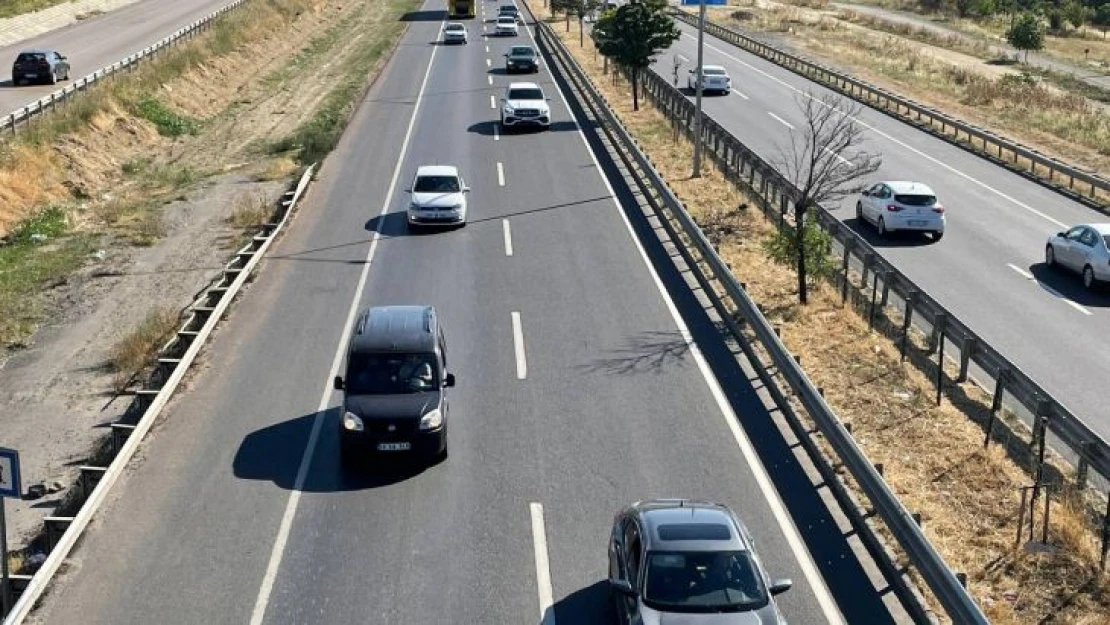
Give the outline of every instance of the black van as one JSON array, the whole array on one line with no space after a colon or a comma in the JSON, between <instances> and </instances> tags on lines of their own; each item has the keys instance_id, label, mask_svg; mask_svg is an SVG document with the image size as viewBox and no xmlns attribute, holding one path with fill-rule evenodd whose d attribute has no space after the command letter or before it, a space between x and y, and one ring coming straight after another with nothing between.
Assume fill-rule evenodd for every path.
<instances>
[{"instance_id":1,"label":"black van","mask_svg":"<svg viewBox=\"0 0 1110 625\"><path fill-rule=\"evenodd\" d=\"M447 456L447 429L449 410L446 389L455 385L455 378L447 369L446 343L434 308L430 306L385 306L366 309L358 317L347 349L345 375L335 377L335 388L344 391L343 415L338 425L342 463L346 468L366 457L392 455L439 459Z\"/></svg>"}]
</instances>

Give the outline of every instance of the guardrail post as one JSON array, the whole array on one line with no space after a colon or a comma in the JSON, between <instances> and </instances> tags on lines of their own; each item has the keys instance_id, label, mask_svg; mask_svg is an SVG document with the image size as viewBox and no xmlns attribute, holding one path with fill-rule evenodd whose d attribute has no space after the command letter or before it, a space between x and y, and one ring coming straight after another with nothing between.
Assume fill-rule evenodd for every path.
<instances>
[{"instance_id":1,"label":"guardrail post","mask_svg":"<svg viewBox=\"0 0 1110 625\"><path fill-rule=\"evenodd\" d=\"M844 243L841 271L841 291L842 305L847 303L848 289L850 283L849 278L849 268L851 255L851 251L855 244L855 238L848 238Z\"/></svg>"},{"instance_id":2,"label":"guardrail post","mask_svg":"<svg viewBox=\"0 0 1110 625\"><path fill-rule=\"evenodd\" d=\"M905 305L905 311L902 329L902 334L900 344L900 360L904 362L906 355L907 344L911 325L914 306L917 296L917 291L911 290L906 294Z\"/></svg>"},{"instance_id":3,"label":"guardrail post","mask_svg":"<svg viewBox=\"0 0 1110 625\"><path fill-rule=\"evenodd\" d=\"M1087 451L1090 445L1089 441L1080 441L1078 444L1078 458L1075 481L1077 491L1082 491L1087 487L1087 483L1089 466L1089 462L1086 457Z\"/></svg>"},{"instance_id":4,"label":"guardrail post","mask_svg":"<svg viewBox=\"0 0 1110 625\"><path fill-rule=\"evenodd\" d=\"M80 469L79 483L82 490L83 496L87 498L106 471L107 467L81 466Z\"/></svg>"},{"instance_id":5,"label":"guardrail post","mask_svg":"<svg viewBox=\"0 0 1110 625\"><path fill-rule=\"evenodd\" d=\"M873 274L873 280L872 291L868 316L868 322L869 330L873 330L875 307L876 309L876 301L878 288L879 272L875 271Z\"/></svg>"},{"instance_id":6,"label":"guardrail post","mask_svg":"<svg viewBox=\"0 0 1110 625\"><path fill-rule=\"evenodd\" d=\"M1008 377L1010 373L1008 369L1003 368L999 370L996 379L996 383L992 399L992 403L989 415L984 443L984 449L988 448L992 436L993 424L997 414L1001 408L1004 393L1005 381Z\"/></svg>"},{"instance_id":7,"label":"guardrail post","mask_svg":"<svg viewBox=\"0 0 1110 625\"><path fill-rule=\"evenodd\" d=\"M1043 478L1044 464L1046 449L1046 442L1048 431L1048 427L1051 416L1051 402L1047 400L1042 400L1038 402L1038 410L1037 423L1039 431L1038 442L1039 448L1036 475L1036 483L1040 484Z\"/></svg>"},{"instance_id":8,"label":"guardrail post","mask_svg":"<svg viewBox=\"0 0 1110 625\"><path fill-rule=\"evenodd\" d=\"M944 332L947 321L947 315L943 313L939 313L934 320L934 327L938 340L939 350L938 348L937 370L935 386L936 386L936 405L940 407L942 400L943 383L944 369L944 351L945 339Z\"/></svg>"},{"instance_id":9,"label":"guardrail post","mask_svg":"<svg viewBox=\"0 0 1110 625\"><path fill-rule=\"evenodd\" d=\"M871 253L867 253L863 259L863 263L861 281L861 288L865 289L874 257Z\"/></svg>"},{"instance_id":10,"label":"guardrail post","mask_svg":"<svg viewBox=\"0 0 1110 625\"><path fill-rule=\"evenodd\" d=\"M971 359L978 347L978 339L975 337L969 337L964 340L960 354L960 370L957 378L957 382L962 383L967 381L969 368Z\"/></svg>"},{"instance_id":11,"label":"guardrail post","mask_svg":"<svg viewBox=\"0 0 1110 625\"><path fill-rule=\"evenodd\" d=\"M1101 545L1100 570L1105 572L1108 548L1110 542L1110 498L1107 499L1107 506L1104 515L1101 537Z\"/></svg>"}]
</instances>

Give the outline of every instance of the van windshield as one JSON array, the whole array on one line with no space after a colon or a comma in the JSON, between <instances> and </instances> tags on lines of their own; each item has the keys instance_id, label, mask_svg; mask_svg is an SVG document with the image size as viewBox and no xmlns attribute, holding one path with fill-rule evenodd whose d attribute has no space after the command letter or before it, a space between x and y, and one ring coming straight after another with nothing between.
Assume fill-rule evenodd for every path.
<instances>
[{"instance_id":1,"label":"van windshield","mask_svg":"<svg viewBox=\"0 0 1110 625\"><path fill-rule=\"evenodd\" d=\"M350 395L384 395L405 394L425 392L437 389L439 385L437 361L435 354L427 353L404 354L400 353L357 353L350 356L348 364L348 376L346 393Z\"/></svg>"}]
</instances>

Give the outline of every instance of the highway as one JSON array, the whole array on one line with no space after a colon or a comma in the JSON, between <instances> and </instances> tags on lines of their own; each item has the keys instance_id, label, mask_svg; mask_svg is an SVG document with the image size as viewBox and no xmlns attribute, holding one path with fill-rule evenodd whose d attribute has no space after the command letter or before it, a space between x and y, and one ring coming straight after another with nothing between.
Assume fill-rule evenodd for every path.
<instances>
[{"instance_id":1,"label":"highway","mask_svg":"<svg viewBox=\"0 0 1110 625\"><path fill-rule=\"evenodd\" d=\"M946 208L947 228L943 240L934 243L925 236L900 235L885 241L878 238L869 223L855 223L855 195L844 200L836 214L868 239L887 259L1106 438L1110 440L1110 409L1105 402L1103 377L1110 368L1110 342L1105 331L1110 320L1110 294L1085 292L1077 275L1049 270L1043 263L1046 238L1077 223L1110 221L1106 216L876 110L864 107L857 120L867 128L862 149L883 154L883 164L872 180L916 180L930 185ZM781 148L789 147L789 133L804 126L796 99L806 90L818 95L829 91L793 73L706 34L703 62L726 67L735 88L729 96L708 95L703 98L704 111L768 161L781 162ZM653 69L669 81L673 79L673 59L676 52L686 59L680 71L680 86L685 87L686 72L696 64L696 29L679 22L683 35L672 48L658 57Z\"/></svg>"},{"instance_id":2,"label":"highway","mask_svg":"<svg viewBox=\"0 0 1110 625\"><path fill-rule=\"evenodd\" d=\"M56 49L68 57L71 64L71 79L76 80L133 54L227 4L232 0L141 0L135 3L10 46L0 47L0 61L4 68L0 85L0 115L5 115L67 85L61 81L56 85L12 85L10 71L11 65L20 50L35 48Z\"/></svg>"},{"instance_id":3,"label":"highway","mask_svg":"<svg viewBox=\"0 0 1110 625\"><path fill-rule=\"evenodd\" d=\"M50 623L515 623L551 621L565 624L606 622L606 544L613 513L631 501L662 496L712 499L734 506L752 530L771 574L795 580L780 602L790 622L890 623L892 617L748 382L657 240L639 243L632 233L647 228L623 183L610 187L547 71L523 78L541 83L552 99L554 125L548 133L495 133L496 98L511 79L501 73L501 52L521 38L481 41L481 19L470 22L469 46L436 46L444 4L432 0L410 20L408 32L260 273L222 326L184 393L174 401L97 518L34 621ZM438 307L448 342L448 364L459 380L451 395L450 458L425 470L343 475L338 468L336 427L339 396L330 387L353 315L361 306L423 302ZM455 163L471 187L469 226L460 230L411 235L404 226L405 188L417 165Z\"/></svg>"}]
</instances>

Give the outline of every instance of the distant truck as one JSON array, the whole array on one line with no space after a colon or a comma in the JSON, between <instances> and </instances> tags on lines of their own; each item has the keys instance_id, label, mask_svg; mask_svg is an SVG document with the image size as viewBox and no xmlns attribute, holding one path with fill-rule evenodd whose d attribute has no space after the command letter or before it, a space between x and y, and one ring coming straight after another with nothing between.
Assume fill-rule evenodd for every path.
<instances>
[{"instance_id":1,"label":"distant truck","mask_svg":"<svg viewBox=\"0 0 1110 625\"><path fill-rule=\"evenodd\" d=\"M476 16L475 9L475 0L449 0L448 4L449 14L452 19L467 18L473 18Z\"/></svg>"}]
</instances>

